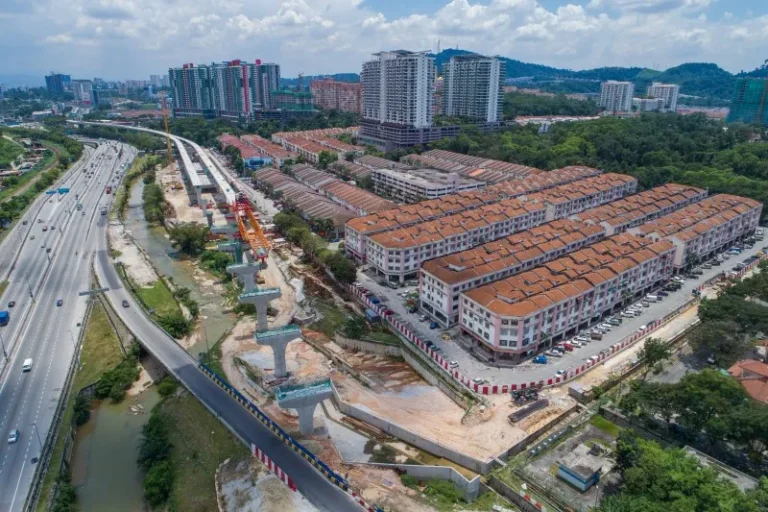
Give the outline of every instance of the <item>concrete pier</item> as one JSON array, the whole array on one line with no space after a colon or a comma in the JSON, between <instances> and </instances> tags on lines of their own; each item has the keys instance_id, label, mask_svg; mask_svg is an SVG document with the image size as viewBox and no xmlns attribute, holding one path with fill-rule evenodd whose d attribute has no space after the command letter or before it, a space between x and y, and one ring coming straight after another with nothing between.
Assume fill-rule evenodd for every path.
<instances>
[{"instance_id":1,"label":"concrete pier","mask_svg":"<svg viewBox=\"0 0 768 512\"><path fill-rule=\"evenodd\" d=\"M314 433L314 425L313 421L314 411L318 403L332 396L332 390L330 384L330 380L324 380L304 385L280 387L276 389L276 394L278 406L282 408L291 408L296 410L298 414L300 430L303 435L310 435Z\"/></svg>"},{"instance_id":2,"label":"concrete pier","mask_svg":"<svg viewBox=\"0 0 768 512\"><path fill-rule=\"evenodd\" d=\"M301 333L299 327L295 325L289 325L282 328L271 330L256 332L255 337L258 344L271 346L273 350L274 364L274 375L277 377L287 377L287 371L285 357L285 350L288 343L300 337Z\"/></svg>"}]
</instances>

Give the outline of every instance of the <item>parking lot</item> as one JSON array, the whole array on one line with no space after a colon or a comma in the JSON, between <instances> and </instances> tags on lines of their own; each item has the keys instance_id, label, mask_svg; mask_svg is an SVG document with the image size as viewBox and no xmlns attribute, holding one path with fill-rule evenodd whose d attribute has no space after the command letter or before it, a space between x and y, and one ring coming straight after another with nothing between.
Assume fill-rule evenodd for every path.
<instances>
[{"instance_id":1,"label":"parking lot","mask_svg":"<svg viewBox=\"0 0 768 512\"><path fill-rule=\"evenodd\" d=\"M580 366L590 357L594 356L653 321L661 318L680 307L691 297L693 292L698 286L722 273L728 273L738 263L758 253L763 246L764 242L758 242L753 248L744 250L741 254L731 256L720 265L707 269L702 269L702 274L694 279L685 279L680 289L642 308L641 315L633 318L624 318L620 326L614 327L599 340L590 341L584 346L565 353L562 358L548 357L547 364L535 364L529 360L511 368L501 368L489 366L474 357L452 339L458 335L458 327L445 330L429 329L430 321L419 321L422 312L407 313L404 300L400 295L406 289L417 289L413 286L396 289L381 284L369 273L358 272L358 280L362 286L370 290L388 308L417 335L425 341L430 340L441 350L444 358L457 362L462 373L470 377L485 379L491 384L500 384L523 379L532 381L543 380L553 376L557 370L566 370ZM452 338L449 342L441 338L444 332Z\"/></svg>"}]
</instances>

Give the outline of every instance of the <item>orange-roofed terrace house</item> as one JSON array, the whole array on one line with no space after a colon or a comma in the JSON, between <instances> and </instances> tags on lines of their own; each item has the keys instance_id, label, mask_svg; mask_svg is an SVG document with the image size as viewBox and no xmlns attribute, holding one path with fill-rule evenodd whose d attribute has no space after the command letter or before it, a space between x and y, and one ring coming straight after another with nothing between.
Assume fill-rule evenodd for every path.
<instances>
[{"instance_id":1,"label":"orange-roofed terrace house","mask_svg":"<svg viewBox=\"0 0 768 512\"><path fill-rule=\"evenodd\" d=\"M725 250L737 241L742 240L753 234L759 225L762 208L762 204L754 200L725 194L719 194L684 209L659 218L652 222L629 230L630 233L635 233L654 239L665 239L673 243L675 247L674 265L677 271L682 271L698 264Z\"/></svg>"},{"instance_id":2,"label":"orange-roofed terrace house","mask_svg":"<svg viewBox=\"0 0 768 512\"><path fill-rule=\"evenodd\" d=\"M659 286L673 274L674 246L668 241L655 242L629 235L617 235L525 273L460 294L459 312L461 332L490 359L518 363L552 344L575 334L618 310L632 297L640 297Z\"/></svg>"}]
</instances>

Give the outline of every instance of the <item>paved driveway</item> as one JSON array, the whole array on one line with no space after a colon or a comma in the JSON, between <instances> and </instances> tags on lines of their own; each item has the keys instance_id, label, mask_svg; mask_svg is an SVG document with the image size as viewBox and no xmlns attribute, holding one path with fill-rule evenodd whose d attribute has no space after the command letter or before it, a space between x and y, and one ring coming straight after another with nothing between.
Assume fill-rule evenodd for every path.
<instances>
[{"instance_id":1,"label":"paved driveway","mask_svg":"<svg viewBox=\"0 0 768 512\"><path fill-rule=\"evenodd\" d=\"M529 361L520 364L513 368L498 368L489 366L469 354L463 347L452 341L445 341L441 339L442 332L447 332L453 336L458 332L457 326L447 330L429 329L429 321L423 322L417 321L422 312L411 314L406 311L403 298L398 296L403 290L415 287L396 289L381 285L369 274L358 272L358 281L378 297L408 325L412 331L424 340L432 340L442 351L443 356L447 359L457 361L461 372L471 378L479 377L486 379L492 384L504 384L522 380L531 381L545 380L553 376L557 370L573 368L581 365L587 359L637 331L643 326L666 315L683 305L691 296L693 290L706 281L721 273L730 271L735 264L757 253L764 244L759 242L754 248L744 251L741 255L733 256L720 265L704 271L698 279L687 279L681 289L671 293L660 302L651 304L639 317L623 319L622 325L614 328L599 341L592 341L587 346L577 349L561 358L549 358L548 365L535 365Z\"/></svg>"}]
</instances>

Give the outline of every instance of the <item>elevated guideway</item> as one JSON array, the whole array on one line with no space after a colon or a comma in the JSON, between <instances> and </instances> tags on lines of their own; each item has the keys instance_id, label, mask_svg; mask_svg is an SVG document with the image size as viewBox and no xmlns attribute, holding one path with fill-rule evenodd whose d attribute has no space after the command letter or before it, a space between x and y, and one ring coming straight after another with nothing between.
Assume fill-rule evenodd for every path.
<instances>
[{"instance_id":1,"label":"elevated guideway","mask_svg":"<svg viewBox=\"0 0 768 512\"><path fill-rule=\"evenodd\" d=\"M176 146L181 159L184 175L193 190L197 204L202 205L201 194L205 189L214 188L222 195L225 202L230 205L236 201L236 193L217 166L205 150L193 141L170 134L170 138ZM102 126L143 132L165 137L165 132L147 128L103 122L69 121L68 123L97 126ZM197 157L197 162L193 161L186 147L188 145L193 149Z\"/></svg>"}]
</instances>

